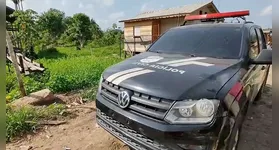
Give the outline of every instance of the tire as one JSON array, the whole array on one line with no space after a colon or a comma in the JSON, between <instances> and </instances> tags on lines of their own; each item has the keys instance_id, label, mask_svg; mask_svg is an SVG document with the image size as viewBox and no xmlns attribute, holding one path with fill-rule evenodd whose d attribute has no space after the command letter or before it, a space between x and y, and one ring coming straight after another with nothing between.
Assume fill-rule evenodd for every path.
<instances>
[{"instance_id":1,"label":"tire","mask_svg":"<svg viewBox=\"0 0 279 150\"><path fill-rule=\"evenodd\" d=\"M247 113L249 105L249 101L242 110L237 118L234 126L232 130L231 135L228 141L228 144L226 150L237 150L238 144L240 139L240 135L242 127L242 125L245 119L245 117Z\"/></svg>"},{"instance_id":2,"label":"tire","mask_svg":"<svg viewBox=\"0 0 279 150\"><path fill-rule=\"evenodd\" d=\"M267 74L260 89L257 95L254 100L254 102L256 102L260 100L262 96L264 89L266 85L267 80L269 72L269 68L268 67Z\"/></svg>"}]
</instances>

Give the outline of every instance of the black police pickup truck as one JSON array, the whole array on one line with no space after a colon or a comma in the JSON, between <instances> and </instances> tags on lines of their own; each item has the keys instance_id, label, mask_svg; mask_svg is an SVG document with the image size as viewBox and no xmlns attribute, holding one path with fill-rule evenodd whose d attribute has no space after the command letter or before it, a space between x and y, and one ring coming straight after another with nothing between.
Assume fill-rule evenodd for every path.
<instances>
[{"instance_id":1,"label":"black police pickup truck","mask_svg":"<svg viewBox=\"0 0 279 150\"><path fill-rule=\"evenodd\" d=\"M261 28L250 22L242 23L206 23L175 27L165 33L144 52L128 59L105 70L102 74L96 100L97 112L97 123L103 128L126 144L132 149L141 150L173 150L236 149L243 120L251 102L260 98L268 76L269 66L272 62L272 51L266 49L266 42Z\"/></svg>"}]
</instances>

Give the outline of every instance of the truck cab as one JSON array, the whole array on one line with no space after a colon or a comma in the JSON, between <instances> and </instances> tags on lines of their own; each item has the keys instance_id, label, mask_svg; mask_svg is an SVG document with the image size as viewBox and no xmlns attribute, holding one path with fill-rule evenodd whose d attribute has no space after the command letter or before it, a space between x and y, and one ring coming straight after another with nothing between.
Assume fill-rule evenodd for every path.
<instances>
[{"instance_id":1,"label":"truck cab","mask_svg":"<svg viewBox=\"0 0 279 150\"><path fill-rule=\"evenodd\" d=\"M244 21L244 23L206 23L175 27L166 32L143 53L136 55L106 69L101 76L96 100L97 114L97 123L107 131L128 145L131 149L142 150L179 150L236 149L242 123L250 104L254 101L259 99L267 78L269 67L271 63L271 51L266 49L266 44L261 27L249 22ZM235 12L233 13L220 13L207 15L190 16L184 19L218 19L227 17L247 15L247 12Z\"/></svg>"}]
</instances>

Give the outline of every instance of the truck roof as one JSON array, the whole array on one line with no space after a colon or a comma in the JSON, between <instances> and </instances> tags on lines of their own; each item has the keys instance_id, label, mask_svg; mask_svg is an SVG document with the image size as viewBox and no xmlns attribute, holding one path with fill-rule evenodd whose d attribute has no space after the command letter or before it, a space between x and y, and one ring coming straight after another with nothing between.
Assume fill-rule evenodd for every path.
<instances>
[{"instance_id":1,"label":"truck roof","mask_svg":"<svg viewBox=\"0 0 279 150\"><path fill-rule=\"evenodd\" d=\"M217 26L222 27L232 27L236 28L234 27L245 28L250 28L251 26L255 26L255 24L251 22L246 22L248 23L208 23L194 24L181 26L172 28L173 29L181 29L190 28L195 27L193 28L206 27L219 27Z\"/></svg>"}]
</instances>

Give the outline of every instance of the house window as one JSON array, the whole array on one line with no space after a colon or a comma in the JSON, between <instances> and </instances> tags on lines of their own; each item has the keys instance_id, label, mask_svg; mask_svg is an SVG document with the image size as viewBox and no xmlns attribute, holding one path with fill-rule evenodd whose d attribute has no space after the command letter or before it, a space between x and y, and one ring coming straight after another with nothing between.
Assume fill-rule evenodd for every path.
<instances>
[{"instance_id":1,"label":"house window","mask_svg":"<svg viewBox=\"0 0 279 150\"><path fill-rule=\"evenodd\" d=\"M202 15L202 10L200 10L199 14Z\"/></svg>"},{"instance_id":2,"label":"house window","mask_svg":"<svg viewBox=\"0 0 279 150\"><path fill-rule=\"evenodd\" d=\"M134 29L134 36L140 36L141 35L140 30L140 26L135 26Z\"/></svg>"}]
</instances>

